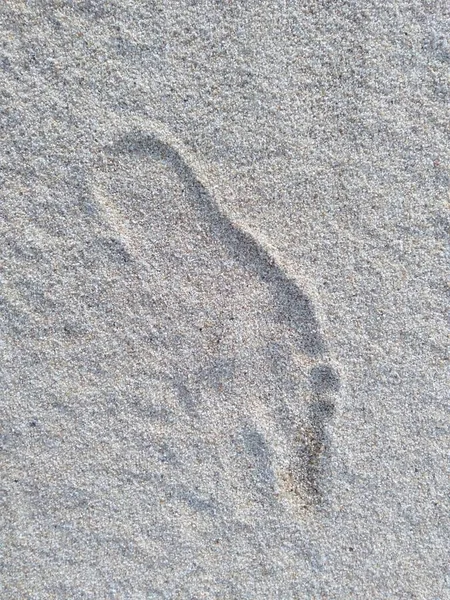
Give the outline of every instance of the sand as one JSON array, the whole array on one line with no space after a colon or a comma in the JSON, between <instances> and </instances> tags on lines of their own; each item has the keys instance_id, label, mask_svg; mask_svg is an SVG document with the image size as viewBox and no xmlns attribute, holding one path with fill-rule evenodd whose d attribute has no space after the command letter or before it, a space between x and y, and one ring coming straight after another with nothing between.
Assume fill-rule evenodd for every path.
<instances>
[{"instance_id":1,"label":"sand","mask_svg":"<svg viewBox=\"0 0 450 600\"><path fill-rule=\"evenodd\" d=\"M2 599L312 599L401 599L444 600L450 597L448 447L448 249L450 12L445 2L272 1L5 0L0 7L1 180L0 215L0 350Z\"/></svg>"}]
</instances>

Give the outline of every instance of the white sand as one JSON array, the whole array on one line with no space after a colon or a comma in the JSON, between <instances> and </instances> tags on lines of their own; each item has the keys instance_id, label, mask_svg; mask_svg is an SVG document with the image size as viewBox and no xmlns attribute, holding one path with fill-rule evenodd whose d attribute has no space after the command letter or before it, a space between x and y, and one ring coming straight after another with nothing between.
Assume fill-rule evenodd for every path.
<instances>
[{"instance_id":1,"label":"white sand","mask_svg":"<svg viewBox=\"0 0 450 600\"><path fill-rule=\"evenodd\" d=\"M5 0L0 7L1 178L0 227L2 513L1 599L397 599L444 600L450 597L448 449L448 246L450 15L445 2L209 1L72 0L34 1Z\"/></svg>"}]
</instances>

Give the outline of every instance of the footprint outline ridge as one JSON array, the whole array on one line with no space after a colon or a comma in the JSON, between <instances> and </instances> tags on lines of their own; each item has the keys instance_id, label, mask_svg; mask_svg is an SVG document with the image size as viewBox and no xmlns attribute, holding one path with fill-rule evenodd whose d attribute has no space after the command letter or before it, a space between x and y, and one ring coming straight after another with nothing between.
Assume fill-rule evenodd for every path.
<instances>
[{"instance_id":1,"label":"footprint outline ridge","mask_svg":"<svg viewBox=\"0 0 450 600\"><path fill-rule=\"evenodd\" d=\"M298 433L298 445L293 451L294 459L293 467L300 471L293 478L288 475L288 485L293 496L298 496L305 507L320 504L323 473L322 463L329 450L330 441L326 431L334 411L334 404L329 394L337 391L340 386L339 378L331 367L322 362L325 352L325 345L310 301L294 279L290 277L265 245L236 218L224 210L217 196L217 182L211 181L207 169L197 157L161 123L133 118L126 128L120 128L120 133L116 135L108 151L118 154L126 153L152 157L166 162L172 167L187 190L191 192L186 195L195 202L195 208L200 214L213 235L220 239L227 249L245 268L253 271L270 287L275 301L279 306L279 316L293 328L300 332L298 349L315 361L311 372L312 401L309 411L309 425ZM295 457L302 458L301 463Z\"/></svg>"}]
</instances>

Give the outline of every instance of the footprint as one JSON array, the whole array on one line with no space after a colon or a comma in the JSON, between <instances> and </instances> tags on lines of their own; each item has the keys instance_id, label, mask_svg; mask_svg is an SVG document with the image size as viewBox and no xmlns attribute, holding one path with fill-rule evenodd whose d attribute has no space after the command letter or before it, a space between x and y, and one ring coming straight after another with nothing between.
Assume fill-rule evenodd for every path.
<instances>
[{"instance_id":1,"label":"footprint","mask_svg":"<svg viewBox=\"0 0 450 600\"><path fill-rule=\"evenodd\" d=\"M136 272L148 303L140 334L153 354L154 377L171 389L178 400L179 407L162 407L159 414L181 411L189 423L200 423L201 444L219 447L216 464L227 473L231 483L260 501L286 501L297 508L310 509L322 502L324 491L324 462L329 446L327 428L334 411L333 397L339 388L339 376L327 362L325 344L310 300L293 277L289 276L271 251L232 215L227 215L220 202L221 192L217 182L197 158L160 123L141 123L118 136L105 150L106 163L95 175L94 193L107 234L104 248L118 248L123 264ZM144 393L138 409L145 410L146 401ZM236 473L247 474L236 481Z\"/></svg>"}]
</instances>

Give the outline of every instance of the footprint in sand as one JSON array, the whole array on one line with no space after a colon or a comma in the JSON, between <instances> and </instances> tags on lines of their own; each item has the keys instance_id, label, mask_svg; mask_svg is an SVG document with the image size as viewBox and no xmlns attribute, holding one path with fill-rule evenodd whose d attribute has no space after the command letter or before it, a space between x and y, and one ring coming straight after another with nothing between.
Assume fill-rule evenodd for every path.
<instances>
[{"instance_id":1,"label":"footprint in sand","mask_svg":"<svg viewBox=\"0 0 450 600\"><path fill-rule=\"evenodd\" d=\"M145 125L121 134L106 148L104 164L95 173L94 196L99 208L99 222L103 221L102 245L139 283L139 300L123 300L122 312L127 315L127 329L135 323L134 338L148 346L152 379L160 389L160 399L151 401L142 390L135 402L137 409L152 414L169 437L171 427L179 427L177 436L187 436L217 453L214 469L219 478L229 479L234 490L307 508L320 504L324 488L324 459L328 453L327 426L334 411L333 396L339 387L339 377L327 362L325 344L310 301L295 280L288 276L270 251L233 218L227 215L221 206L219 188L200 162L161 125ZM129 365L124 368L123 377L133 377ZM136 357L136 372L142 372L143 365ZM242 481L236 480L235 473L242 473ZM172 400L160 400L166 392Z\"/></svg>"}]
</instances>

